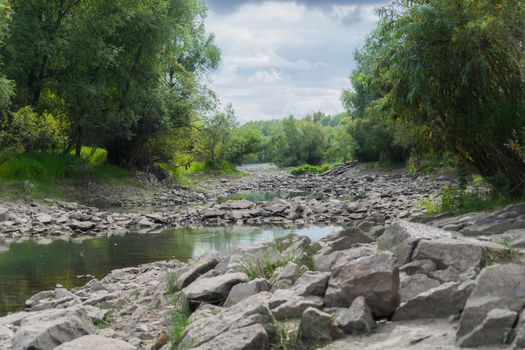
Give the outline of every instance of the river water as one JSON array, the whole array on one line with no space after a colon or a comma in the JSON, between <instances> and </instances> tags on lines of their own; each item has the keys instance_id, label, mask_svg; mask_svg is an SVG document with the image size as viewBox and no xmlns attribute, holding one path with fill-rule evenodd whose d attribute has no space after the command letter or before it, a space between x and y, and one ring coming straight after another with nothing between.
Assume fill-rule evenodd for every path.
<instances>
[{"instance_id":1,"label":"river water","mask_svg":"<svg viewBox=\"0 0 525 350\"><path fill-rule=\"evenodd\" d=\"M195 258L212 249L224 255L229 254L238 247L269 241L291 234L307 235L313 240L317 240L341 228L336 226L311 226L304 228L276 228L230 227L193 229L185 228L167 230L161 233L143 235L130 233L125 235L112 235L80 240L28 240L10 243L0 241L0 316L12 311L22 310L25 300L39 291L53 289L58 282L68 289L85 284L92 276L101 278L111 270L155 261L177 259L184 261Z\"/></svg>"}]
</instances>

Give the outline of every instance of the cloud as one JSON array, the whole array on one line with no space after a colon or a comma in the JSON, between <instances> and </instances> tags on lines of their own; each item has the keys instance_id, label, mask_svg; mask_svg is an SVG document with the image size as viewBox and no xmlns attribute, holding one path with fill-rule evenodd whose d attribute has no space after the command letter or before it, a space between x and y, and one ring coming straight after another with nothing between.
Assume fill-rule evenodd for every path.
<instances>
[{"instance_id":1,"label":"cloud","mask_svg":"<svg viewBox=\"0 0 525 350\"><path fill-rule=\"evenodd\" d=\"M299 117L319 110L334 114L343 111L340 96L342 90L350 87L347 78L354 66L353 51L362 45L367 35L373 28L377 19L370 1L307 1L223 1L207 0L211 8L207 22L208 29L215 33L217 42L222 51L222 61L220 69L212 77L212 87L217 93L223 104L232 103L241 121L245 122L250 120L280 118L293 114ZM219 2L223 10L216 10Z\"/></svg>"}]
</instances>

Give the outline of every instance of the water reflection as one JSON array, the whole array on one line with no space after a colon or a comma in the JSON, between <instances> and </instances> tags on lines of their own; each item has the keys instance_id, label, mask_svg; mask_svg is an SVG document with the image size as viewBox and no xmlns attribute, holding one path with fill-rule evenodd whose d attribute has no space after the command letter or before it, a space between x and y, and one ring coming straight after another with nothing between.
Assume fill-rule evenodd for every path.
<instances>
[{"instance_id":1,"label":"water reflection","mask_svg":"<svg viewBox=\"0 0 525 350\"><path fill-rule=\"evenodd\" d=\"M141 235L132 233L121 236L98 237L85 240L46 240L40 241L28 240L21 242L8 243L0 241L0 315L20 309L27 298L39 291L53 288L58 282L68 288L84 284L87 280L76 278L80 275L92 275L100 278L114 269L155 261L176 259L183 260L195 258L212 249L222 254L229 254L238 247L272 240L293 233L309 236L313 240L317 240L340 228L335 226L296 228L267 228L239 227L188 229L174 229L155 234Z\"/></svg>"}]
</instances>

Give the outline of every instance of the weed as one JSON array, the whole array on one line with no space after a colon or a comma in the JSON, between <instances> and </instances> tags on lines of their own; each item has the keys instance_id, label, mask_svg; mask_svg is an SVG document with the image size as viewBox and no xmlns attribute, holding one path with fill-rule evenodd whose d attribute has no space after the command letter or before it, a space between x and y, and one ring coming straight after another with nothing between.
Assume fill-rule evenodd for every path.
<instances>
[{"instance_id":1,"label":"weed","mask_svg":"<svg viewBox=\"0 0 525 350\"><path fill-rule=\"evenodd\" d=\"M331 169L331 168L330 164L324 164L320 166L316 166L307 164L303 164L292 169L290 172L293 175L302 175L308 173L315 173L320 174L325 172Z\"/></svg>"},{"instance_id":2,"label":"weed","mask_svg":"<svg viewBox=\"0 0 525 350\"><path fill-rule=\"evenodd\" d=\"M184 336L184 332L186 328L190 323L190 313L188 309L182 304L180 300L180 296L177 294L173 296L173 300L174 310L172 316L172 323L170 331L170 339L172 343L172 349L177 349L178 344L183 340Z\"/></svg>"},{"instance_id":3,"label":"weed","mask_svg":"<svg viewBox=\"0 0 525 350\"><path fill-rule=\"evenodd\" d=\"M111 310L107 312L103 319L97 319L93 321L94 324L96 328L100 329L104 329L106 328L114 321L113 312L112 310Z\"/></svg>"},{"instance_id":4,"label":"weed","mask_svg":"<svg viewBox=\"0 0 525 350\"><path fill-rule=\"evenodd\" d=\"M298 328L285 321L275 321L275 333L271 340L272 349L284 350L301 349L305 349L304 345L299 338L298 333Z\"/></svg>"},{"instance_id":5,"label":"weed","mask_svg":"<svg viewBox=\"0 0 525 350\"><path fill-rule=\"evenodd\" d=\"M516 336L516 332L515 329L509 328L507 328L504 333L503 338L502 340L504 344L508 345L512 344Z\"/></svg>"},{"instance_id":6,"label":"weed","mask_svg":"<svg viewBox=\"0 0 525 350\"><path fill-rule=\"evenodd\" d=\"M177 286L177 279L178 277L176 273L174 271L170 276L167 282L167 292L168 294L172 294L176 293L178 289Z\"/></svg>"}]
</instances>

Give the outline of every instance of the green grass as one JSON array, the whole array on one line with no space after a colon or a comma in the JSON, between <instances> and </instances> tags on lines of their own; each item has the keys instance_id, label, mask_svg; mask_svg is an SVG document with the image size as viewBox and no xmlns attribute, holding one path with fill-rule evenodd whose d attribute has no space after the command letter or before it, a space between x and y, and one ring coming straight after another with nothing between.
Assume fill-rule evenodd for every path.
<instances>
[{"instance_id":1,"label":"green grass","mask_svg":"<svg viewBox=\"0 0 525 350\"><path fill-rule=\"evenodd\" d=\"M108 153L104 150L97 150L89 160L80 160L69 154L59 153L30 152L14 156L0 166L0 184L4 194L9 192L16 197L25 195L29 195L34 198L49 197L65 198L58 185L68 180L96 180L113 183L131 183L131 175L128 171L106 163L105 160ZM84 148L84 155L88 153L90 149Z\"/></svg>"},{"instance_id":2,"label":"green grass","mask_svg":"<svg viewBox=\"0 0 525 350\"><path fill-rule=\"evenodd\" d=\"M514 198L509 197L496 190L487 191L482 189L480 186L475 184L472 189L466 190L458 186L452 186L448 185L443 188L438 202L434 203L427 199L425 203L425 207L428 215L438 215L444 213L451 213L456 215L487 210L491 210L504 207L510 204L514 204L520 201Z\"/></svg>"},{"instance_id":3,"label":"green grass","mask_svg":"<svg viewBox=\"0 0 525 350\"><path fill-rule=\"evenodd\" d=\"M237 177L246 176L243 172L238 171L232 164L224 160L219 160L217 161L194 161L187 167L175 167L164 164L160 166L166 169L174 178L178 184L188 186L196 186L201 182L218 176Z\"/></svg>"},{"instance_id":4,"label":"green grass","mask_svg":"<svg viewBox=\"0 0 525 350\"><path fill-rule=\"evenodd\" d=\"M331 169L331 165L329 164L324 164L320 166L316 166L307 164L303 164L294 168L290 171L291 174L296 176L298 175L302 175L308 173L315 173L320 174L325 172Z\"/></svg>"}]
</instances>

